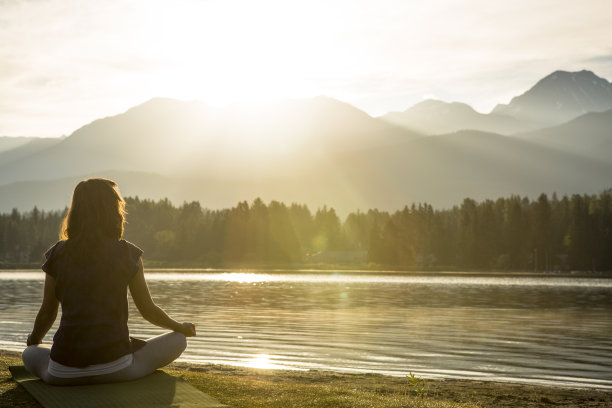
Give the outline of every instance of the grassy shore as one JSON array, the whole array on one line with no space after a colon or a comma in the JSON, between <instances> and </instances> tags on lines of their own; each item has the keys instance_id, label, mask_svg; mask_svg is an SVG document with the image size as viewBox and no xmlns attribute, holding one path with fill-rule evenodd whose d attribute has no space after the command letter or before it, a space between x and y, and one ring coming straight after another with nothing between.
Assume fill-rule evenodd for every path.
<instances>
[{"instance_id":1,"label":"grassy shore","mask_svg":"<svg viewBox=\"0 0 612 408\"><path fill-rule=\"evenodd\" d=\"M316 371L304 371L265 370L217 365L193 365L181 363L169 366L165 371L177 377L181 377L194 386L224 403L236 408L289 408L293 407L314 408L444 408L525 407L612 407L612 392L537 386L518 384L463 380L424 380L365 374L350 374ZM0 351L0 408L17 407L40 407L25 390L11 379L7 366L22 364L17 352Z\"/></svg>"}]
</instances>

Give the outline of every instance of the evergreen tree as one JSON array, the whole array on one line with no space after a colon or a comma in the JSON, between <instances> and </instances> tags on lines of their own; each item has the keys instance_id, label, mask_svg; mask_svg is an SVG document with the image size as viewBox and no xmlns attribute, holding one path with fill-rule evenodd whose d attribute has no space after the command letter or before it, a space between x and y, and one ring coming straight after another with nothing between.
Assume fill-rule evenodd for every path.
<instances>
[{"instance_id":1,"label":"evergreen tree","mask_svg":"<svg viewBox=\"0 0 612 408\"><path fill-rule=\"evenodd\" d=\"M288 264L306 261L314 254L324 251L351 251L367 253L368 262L393 267L411 268L450 267L477 269L543 270L548 269L612 270L612 190L607 190L597 195L551 196L542 193L534 202L517 196L479 202L468 198L450 210L435 210L427 203L413 204L391 214L372 209L365 213L359 211L348 214L343 223L333 209L323 206L313 216L307 206L295 203L288 206L275 200L266 205L259 197L250 205L244 200L231 209L209 210L197 202L184 203L177 208L167 199L157 201L127 198L127 219L125 238L138 244L145 252L146 261L181 265L187 263L203 266L216 266L238 264ZM57 240L60 223L67 210L46 212L35 207L30 211L22 213L16 209L0 216L0 261L3 265L42 261L43 252Z\"/></svg>"}]
</instances>

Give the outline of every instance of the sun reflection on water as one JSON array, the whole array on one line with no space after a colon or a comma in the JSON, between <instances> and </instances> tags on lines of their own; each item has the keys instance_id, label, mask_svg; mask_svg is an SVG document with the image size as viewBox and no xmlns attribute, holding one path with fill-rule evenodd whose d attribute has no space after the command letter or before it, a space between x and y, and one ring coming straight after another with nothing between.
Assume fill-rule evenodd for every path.
<instances>
[{"instance_id":1,"label":"sun reflection on water","mask_svg":"<svg viewBox=\"0 0 612 408\"><path fill-rule=\"evenodd\" d=\"M230 272L216 273L188 272L174 273L154 272L152 273L147 273L146 276L147 280L175 281L220 281L242 283L253 283L266 282L278 280L278 277L267 274L248 272Z\"/></svg>"},{"instance_id":2,"label":"sun reflection on water","mask_svg":"<svg viewBox=\"0 0 612 408\"><path fill-rule=\"evenodd\" d=\"M225 281L244 283L269 282L276 279L272 276L266 274L254 273L234 272L232 273L224 273L220 274L219 279Z\"/></svg>"},{"instance_id":3,"label":"sun reflection on water","mask_svg":"<svg viewBox=\"0 0 612 408\"><path fill-rule=\"evenodd\" d=\"M416 273L406 274L398 273L394 274L372 273L366 273L362 271L319 271L315 273L309 270L298 270L291 273L278 273L274 271L270 273L263 273L251 270L239 270L235 272L230 270L190 269L164 270L146 270L146 279L152 281L219 281L254 284L263 282L352 283L358 284L363 283L444 285L454 286L461 285L481 286L574 287L612 288L612 280L606 278L554 276L550 275L534 276L491 276L484 274L482 276L459 273L420 274ZM4 271L0 270L0 281L44 281L44 273L40 271L26 270Z\"/></svg>"},{"instance_id":4,"label":"sun reflection on water","mask_svg":"<svg viewBox=\"0 0 612 408\"><path fill-rule=\"evenodd\" d=\"M262 369L284 369L289 368L285 366L273 363L270 356L266 354L259 354L246 361L245 367L255 368Z\"/></svg>"}]
</instances>

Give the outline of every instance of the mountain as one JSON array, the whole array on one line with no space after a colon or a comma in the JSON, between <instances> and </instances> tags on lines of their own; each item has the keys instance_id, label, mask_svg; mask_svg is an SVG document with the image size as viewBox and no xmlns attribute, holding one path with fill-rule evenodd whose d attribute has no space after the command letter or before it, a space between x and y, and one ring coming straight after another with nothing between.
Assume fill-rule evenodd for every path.
<instances>
[{"instance_id":1,"label":"mountain","mask_svg":"<svg viewBox=\"0 0 612 408\"><path fill-rule=\"evenodd\" d=\"M612 84L589 71L584 70L579 72L557 71L540 80L524 94L514 97L508 105L499 104L488 114L479 113L467 104L456 102L450 103L434 100L423 101L402 112L394 112L381 116L381 119L414 131L430 135L456 132L462 130L474 130L509 135L548 127L567 122L588 112L600 112L612 109Z\"/></svg>"},{"instance_id":2,"label":"mountain","mask_svg":"<svg viewBox=\"0 0 612 408\"><path fill-rule=\"evenodd\" d=\"M510 134L533 128L533 124L521 121L513 117L494 114L483 114L476 111L469 105L457 102L449 103L436 100L425 100L402 112L392 112L380 117L391 123L425 134L441 134L470 129L502 134Z\"/></svg>"},{"instance_id":3,"label":"mountain","mask_svg":"<svg viewBox=\"0 0 612 408\"><path fill-rule=\"evenodd\" d=\"M419 135L372 117L352 106L330 98L318 97L304 100L293 100L256 110L238 106L227 109L213 109L200 102L189 102L157 98L115 116L97 120L79 129L53 146L4 165L0 161L0 184L31 180L64 178L77 174L89 174L107 170L132 171L191 177L195 174L207 174L223 173L225 177L267 177L275 173L286 171L288 160L294 169L298 163L305 167L309 166L309 155L325 155L337 150L357 149L379 145L400 143Z\"/></svg>"},{"instance_id":4,"label":"mountain","mask_svg":"<svg viewBox=\"0 0 612 408\"><path fill-rule=\"evenodd\" d=\"M547 146L565 151L583 155L590 158L612 163L612 109L604 112L593 112L585 114L565 124L516 135L518 137Z\"/></svg>"},{"instance_id":5,"label":"mountain","mask_svg":"<svg viewBox=\"0 0 612 408\"><path fill-rule=\"evenodd\" d=\"M197 200L206 208L225 208L233 206L239 201L261 197L264 201L277 200L289 203L294 202L305 203L312 209L326 205L333 207L342 215L360 209L377 208L383 210L396 210L412 202L427 202L438 208L448 208L458 204L467 196L480 200L515 194L537 197L541 192L565 194L598 192L609 186L612 178L612 164L593 160L583 156L552 148L523 139L476 131L464 131L446 135L422 137L393 145L382 145L361 150L338 152L325 156L312 157L308 168L297 172L287 163L286 172L267 177L232 177L221 173L199 174L190 178L138 172L112 171L95 173L95 175L115 179L125 195L157 199L167 197L176 203ZM31 209L35 204L40 209L62 208L69 203L70 194L76 182L89 175L80 175L56 180L26 181L0 186L0 211L6 212L13 208Z\"/></svg>"},{"instance_id":6,"label":"mountain","mask_svg":"<svg viewBox=\"0 0 612 408\"><path fill-rule=\"evenodd\" d=\"M212 208L218 208L237 202L237 190L245 186L223 186L216 183L203 180L178 179L157 174L140 172L108 171L103 171L92 174L84 174L50 180L38 180L18 182L0 186L0 212L9 212L13 207L28 211L35 206L42 210L53 210L62 209L69 205L73 189L79 181L91 177L103 177L113 179L119 184L123 196L136 196L156 200L168 198L177 203L185 201L200 200Z\"/></svg>"},{"instance_id":7,"label":"mountain","mask_svg":"<svg viewBox=\"0 0 612 408\"><path fill-rule=\"evenodd\" d=\"M360 209L394 210L412 202L427 202L438 208L447 208L460 203L463 198L485 199L516 194L537 197L541 192L565 194L598 192L611 187L612 161L593 158L610 147L611 112L589 113L560 126L509 136L488 132L469 130L431 136L423 136L369 115L349 105L330 98L318 97L280 103L265 107L235 106L223 109L212 108L199 102L154 99L118 115L97 120L77 130L70 136L15 160L7 160L24 145L2 153L6 159L0 167L0 211L7 212L12 208L29 209L36 205L41 209L63 208L69 203L71 191L78 180L94 175L116 179L125 195L156 199L167 197L176 202L198 200L207 208L225 208L259 196L264 200L305 203L312 209L325 205L332 206L341 214ZM467 106L448 104L453 112L463 113L465 117L478 118ZM446 105L433 102L432 112Z\"/></svg>"},{"instance_id":8,"label":"mountain","mask_svg":"<svg viewBox=\"0 0 612 408\"><path fill-rule=\"evenodd\" d=\"M0 153L9 150L16 148L25 144L35 139L36 138L30 137L9 137L5 136L0 138Z\"/></svg>"},{"instance_id":9,"label":"mountain","mask_svg":"<svg viewBox=\"0 0 612 408\"><path fill-rule=\"evenodd\" d=\"M10 163L16 162L22 159L49 148L60 142L63 138L24 138L16 137L19 143L8 143L4 144L5 150L0 150L0 168ZM8 139L14 139L12 138L7 138Z\"/></svg>"},{"instance_id":10,"label":"mountain","mask_svg":"<svg viewBox=\"0 0 612 408\"><path fill-rule=\"evenodd\" d=\"M543 192L574 193L598 192L609 186L612 178L612 164L594 161L582 156L550 148L517 138L476 131L463 131L445 135L424 137L393 148L381 148L357 154L348 154L339 161L337 167L344 170L342 177L346 180L369 180L369 183L362 183L360 190L353 187L362 198L367 197L369 207L382 208L399 208L409 202L428 202L439 208L458 204L466 197L485 199L516 194L534 197ZM357 167L350 163L361 163Z\"/></svg>"},{"instance_id":11,"label":"mountain","mask_svg":"<svg viewBox=\"0 0 612 408\"><path fill-rule=\"evenodd\" d=\"M585 70L578 72L556 71L537 82L533 87L523 94L512 99L508 105L498 104L491 113L509 116L520 120L536 122L548 126L563 123L589 112L598 112L612 109L612 84L605 79L599 77L590 71Z\"/></svg>"}]
</instances>

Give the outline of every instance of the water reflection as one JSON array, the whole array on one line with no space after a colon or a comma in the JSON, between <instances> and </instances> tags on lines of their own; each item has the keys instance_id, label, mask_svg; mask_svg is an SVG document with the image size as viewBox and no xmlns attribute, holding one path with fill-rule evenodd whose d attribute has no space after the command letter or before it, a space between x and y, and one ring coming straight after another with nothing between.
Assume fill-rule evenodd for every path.
<instances>
[{"instance_id":1,"label":"water reflection","mask_svg":"<svg viewBox=\"0 0 612 408\"><path fill-rule=\"evenodd\" d=\"M314 273L306 273L290 271L270 273L252 272L235 272L220 270L213 272L209 269L186 269L182 270L159 270L147 271L147 281L218 281L243 283L264 282L271 282L350 283L378 283L417 284L479 286L524 286L612 288L612 280L608 279L588 278L575 278L548 276L495 276L460 273L420 274L402 275L404 274L379 275L364 271L356 273L328 273L324 272ZM39 280L44 279L44 273L40 271L22 270L0 271L0 281L15 280Z\"/></svg>"},{"instance_id":2,"label":"water reflection","mask_svg":"<svg viewBox=\"0 0 612 408\"><path fill-rule=\"evenodd\" d=\"M403 375L411 371L424 376L469 377L612 388L612 317L609 312L612 302L612 282L601 279L533 277L374 275L255 273L247 271L193 272L174 273L167 271L147 275L153 298L178 319L195 321L199 336L191 339L183 360L276 368L323 369ZM31 326L40 302L43 274L23 271L17 274L0 272L0 333L0 347L20 348ZM130 334L145 338L162 332L139 317L131 305Z\"/></svg>"},{"instance_id":3,"label":"water reflection","mask_svg":"<svg viewBox=\"0 0 612 408\"><path fill-rule=\"evenodd\" d=\"M270 355L266 354L258 354L250 358L245 360L243 366L248 367L262 369L300 369L276 363Z\"/></svg>"}]
</instances>

